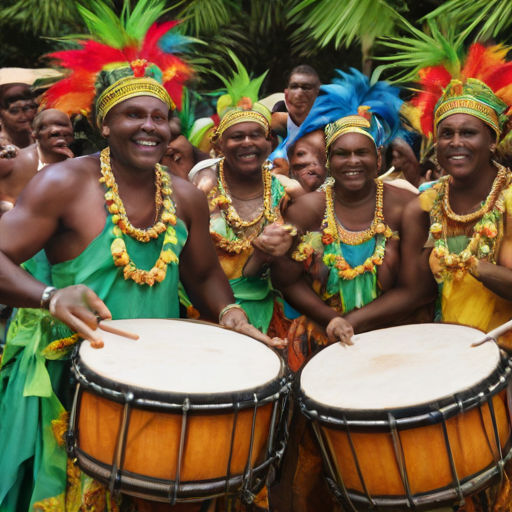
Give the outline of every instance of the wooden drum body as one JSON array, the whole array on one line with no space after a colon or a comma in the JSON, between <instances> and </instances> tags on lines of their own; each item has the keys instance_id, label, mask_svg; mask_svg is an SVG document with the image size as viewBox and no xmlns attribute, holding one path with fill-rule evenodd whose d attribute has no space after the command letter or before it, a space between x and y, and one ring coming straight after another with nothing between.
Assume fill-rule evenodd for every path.
<instances>
[{"instance_id":1,"label":"wooden drum body","mask_svg":"<svg viewBox=\"0 0 512 512\"><path fill-rule=\"evenodd\" d=\"M244 492L248 498L263 486L271 464L285 450L282 430L290 384L281 358L270 349L253 339L208 324L177 320L125 320L111 322L116 326L139 334L141 339L133 341L110 335L105 336L105 347L101 350L91 349L88 343L83 343L74 358L73 365L78 382L70 425L70 456L76 457L78 464L83 471L111 488L127 494L161 502L194 501L233 492Z\"/></svg>"},{"instance_id":2,"label":"wooden drum body","mask_svg":"<svg viewBox=\"0 0 512 512\"><path fill-rule=\"evenodd\" d=\"M311 419L322 448L328 481L339 501L348 509L364 509L376 507L402 507L431 508L464 503L464 498L482 490L499 481L504 464L511 456L511 422L508 402L511 368L506 357L492 341L475 348L470 344L483 338L481 332L465 327L442 324L429 324L384 329L354 337L354 347L344 347L339 344L326 348L307 364L301 374L300 404L304 414Z\"/></svg>"}]
</instances>

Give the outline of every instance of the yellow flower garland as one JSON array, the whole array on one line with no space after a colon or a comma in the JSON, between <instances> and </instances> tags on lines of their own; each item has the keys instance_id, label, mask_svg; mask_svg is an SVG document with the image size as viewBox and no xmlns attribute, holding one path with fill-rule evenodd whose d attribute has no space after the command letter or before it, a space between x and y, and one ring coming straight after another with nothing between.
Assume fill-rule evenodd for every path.
<instances>
[{"instance_id":1,"label":"yellow flower garland","mask_svg":"<svg viewBox=\"0 0 512 512\"><path fill-rule=\"evenodd\" d=\"M180 262L178 258L170 246L177 244L176 232L173 226L176 225L175 207L172 198L171 180L169 176L158 163L156 167L156 208L158 213L161 205L164 209L160 216L160 220L153 226L144 230L133 227L129 221L122 201L118 192L118 188L110 166L110 151L108 147L101 152L101 171L103 177L99 180L108 188L105 197L114 225L113 232L116 237L110 246L115 266L122 267L125 280L131 279L138 284L152 286L157 282L161 282L165 279L168 264ZM148 271L138 269L128 255L123 235L126 234L140 242L148 242L152 239L157 238L164 231L166 232L160 255L152 269Z\"/></svg>"}]
</instances>

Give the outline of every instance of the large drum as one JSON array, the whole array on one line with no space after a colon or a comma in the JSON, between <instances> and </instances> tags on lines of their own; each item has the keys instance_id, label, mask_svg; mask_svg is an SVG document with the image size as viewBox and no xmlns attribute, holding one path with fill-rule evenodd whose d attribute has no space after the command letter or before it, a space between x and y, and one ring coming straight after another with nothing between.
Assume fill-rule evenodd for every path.
<instances>
[{"instance_id":1,"label":"large drum","mask_svg":"<svg viewBox=\"0 0 512 512\"><path fill-rule=\"evenodd\" d=\"M282 359L272 350L256 340L210 324L178 320L141 320L111 321L113 326L139 334L141 339L135 341L104 333L105 348L96 351L85 341L74 355L73 366L78 382L70 423L68 450L83 471L116 491L160 502L193 501L240 491L248 499L264 485L270 466L283 449L282 423L290 385Z\"/></svg>"},{"instance_id":2,"label":"large drum","mask_svg":"<svg viewBox=\"0 0 512 512\"><path fill-rule=\"evenodd\" d=\"M303 369L300 379L300 403L304 414L311 419L323 452L327 480L341 504L348 510L363 510L376 507L405 507L428 508L465 503L463 499L501 480L504 464L511 454L511 425L508 401L511 369L507 359L493 341L474 348L470 345L484 336L480 331L462 326L439 324L405 326L375 331L354 337L354 346L332 345L313 357Z\"/></svg>"}]
</instances>

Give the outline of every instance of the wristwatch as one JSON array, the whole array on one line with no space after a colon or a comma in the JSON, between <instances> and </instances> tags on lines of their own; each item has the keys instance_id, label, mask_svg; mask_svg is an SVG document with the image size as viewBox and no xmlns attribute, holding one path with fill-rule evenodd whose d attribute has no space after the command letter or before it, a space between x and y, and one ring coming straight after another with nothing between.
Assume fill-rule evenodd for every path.
<instances>
[{"instance_id":1,"label":"wristwatch","mask_svg":"<svg viewBox=\"0 0 512 512\"><path fill-rule=\"evenodd\" d=\"M48 310L49 308L50 301L52 297L58 290L57 288L50 286L48 286L43 292L40 302L40 308Z\"/></svg>"}]
</instances>

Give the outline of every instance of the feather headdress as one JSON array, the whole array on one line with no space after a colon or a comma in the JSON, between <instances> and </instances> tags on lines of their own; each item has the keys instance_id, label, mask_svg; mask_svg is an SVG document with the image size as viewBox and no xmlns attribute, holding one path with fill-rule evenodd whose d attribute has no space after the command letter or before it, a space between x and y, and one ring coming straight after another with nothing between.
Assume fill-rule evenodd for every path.
<instances>
[{"instance_id":1,"label":"feather headdress","mask_svg":"<svg viewBox=\"0 0 512 512\"><path fill-rule=\"evenodd\" d=\"M233 52L229 53L236 66L236 71L233 71L233 75L229 80L215 71L211 71L224 83L228 93L220 96L217 105L217 112L220 118L220 122L212 137L212 145L218 140L226 129L236 124L243 122L256 122L265 128L267 136L270 130L271 114L268 108L258 102L259 96L259 91L268 71L256 79L251 80L245 68Z\"/></svg>"},{"instance_id":2,"label":"feather headdress","mask_svg":"<svg viewBox=\"0 0 512 512\"><path fill-rule=\"evenodd\" d=\"M336 70L340 78L333 79L332 84L320 86L320 92L311 110L293 140L286 142L290 147L295 141L311 132L320 129L326 129L326 143L329 147L339 136L349 131L363 131L374 140L377 148L390 142L397 132L400 126L400 121L398 113L403 102L399 97L399 89L383 81L371 85L369 79L356 69L351 68L349 73Z\"/></svg>"},{"instance_id":3,"label":"feather headdress","mask_svg":"<svg viewBox=\"0 0 512 512\"><path fill-rule=\"evenodd\" d=\"M448 20L443 21L444 27L440 28L436 20L429 20L428 25L430 35L408 26L413 37L388 38L384 45L395 50L393 64L385 67L404 68L408 71L401 75L403 80L414 79L421 85L421 91L411 102L412 107L418 109L421 131L426 138L435 138L437 124L452 113L465 113L477 117L490 126L500 138L512 103L512 63L505 61L509 48L502 45L486 46L480 43L472 44L466 53L463 44L472 27L457 35Z\"/></svg>"},{"instance_id":4,"label":"feather headdress","mask_svg":"<svg viewBox=\"0 0 512 512\"><path fill-rule=\"evenodd\" d=\"M183 84L191 75L192 69L174 53L183 51L189 40L173 31L178 22L174 21L155 23L165 11L165 0L139 0L134 10L130 11L130 1L126 0L120 19L103 1L91 0L92 11L78 4L78 8L90 32L87 36L72 36L66 39L79 43L80 49L56 52L48 55L70 71L69 76L51 87L46 94L44 105L62 110L70 114L80 112L89 114L96 105L101 122L109 108L123 100L144 93L161 98L173 109L176 104L180 109ZM112 90L111 87L125 79L123 87Z\"/></svg>"}]
</instances>

